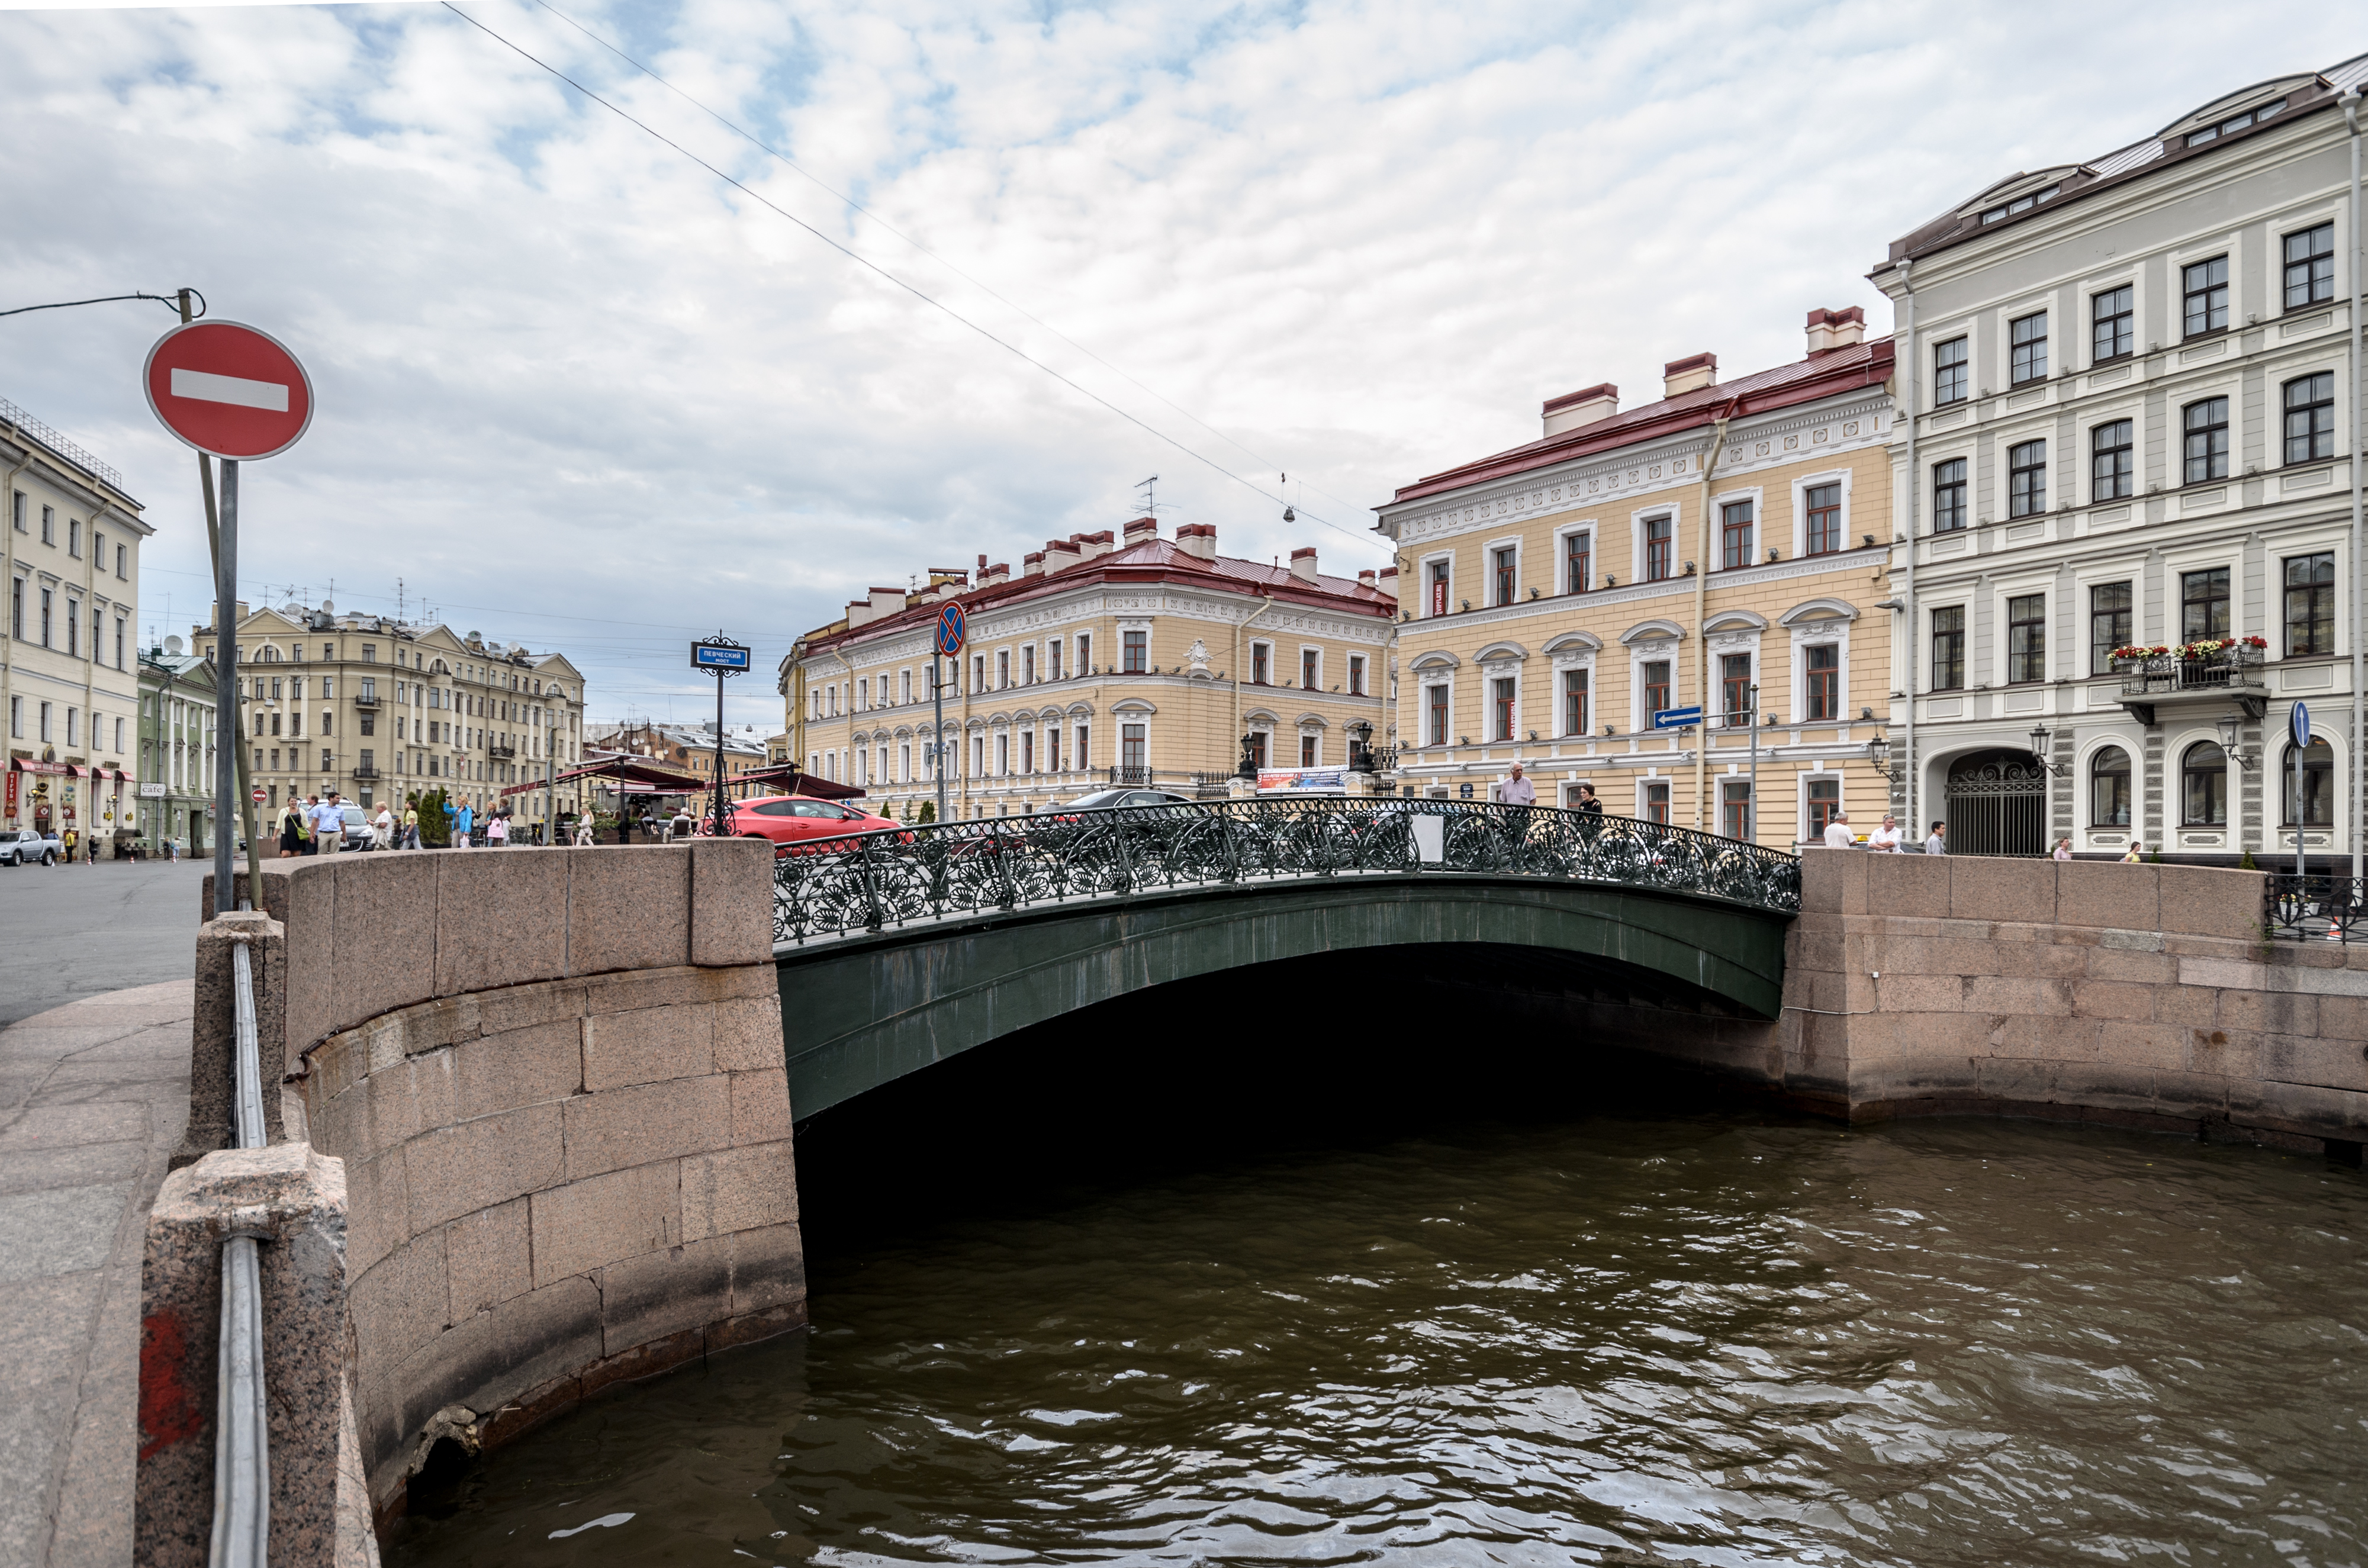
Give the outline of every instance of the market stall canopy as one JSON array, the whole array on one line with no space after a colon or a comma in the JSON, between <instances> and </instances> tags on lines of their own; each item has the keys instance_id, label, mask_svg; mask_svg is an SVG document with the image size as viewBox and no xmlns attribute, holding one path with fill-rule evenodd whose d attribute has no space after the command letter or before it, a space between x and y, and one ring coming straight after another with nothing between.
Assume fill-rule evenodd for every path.
<instances>
[{"instance_id":1,"label":"market stall canopy","mask_svg":"<svg viewBox=\"0 0 2368 1568\"><path fill-rule=\"evenodd\" d=\"M784 763L732 776L727 781L733 785L769 789L778 793L823 800L839 800L863 798L865 791L860 788L825 779L805 773L795 763Z\"/></svg>"},{"instance_id":2,"label":"market stall canopy","mask_svg":"<svg viewBox=\"0 0 2368 1568\"><path fill-rule=\"evenodd\" d=\"M559 773L550 783L555 785L587 779L598 783L605 783L627 794L695 794L709 788L709 781L639 757L620 755L605 757ZM544 790L546 782L539 780L505 789L500 793L503 798Z\"/></svg>"}]
</instances>

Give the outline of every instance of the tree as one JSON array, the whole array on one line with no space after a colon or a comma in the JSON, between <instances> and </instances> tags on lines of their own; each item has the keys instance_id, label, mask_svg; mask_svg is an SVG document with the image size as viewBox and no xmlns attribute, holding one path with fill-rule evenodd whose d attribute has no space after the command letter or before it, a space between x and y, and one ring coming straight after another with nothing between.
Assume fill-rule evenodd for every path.
<instances>
[{"instance_id":1,"label":"tree","mask_svg":"<svg viewBox=\"0 0 2368 1568\"><path fill-rule=\"evenodd\" d=\"M440 787L431 791L416 792L408 798L411 805L418 813L418 829L422 847L449 847L450 844L450 819L445 814L448 800L447 791Z\"/></svg>"},{"instance_id":2,"label":"tree","mask_svg":"<svg viewBox=\"0 0 2368 1568\"><path fill-rule=\"evenodd\" d=\"M925 800L920 804L917 816L917 824L926 824L934 823L937 819L934 801Z\"/></svg>"}]
</instances>

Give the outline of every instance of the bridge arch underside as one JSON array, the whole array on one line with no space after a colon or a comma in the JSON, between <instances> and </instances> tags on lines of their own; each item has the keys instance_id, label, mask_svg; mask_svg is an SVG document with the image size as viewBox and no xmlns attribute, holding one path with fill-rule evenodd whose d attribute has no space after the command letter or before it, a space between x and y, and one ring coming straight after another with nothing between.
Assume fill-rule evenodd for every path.
<instances>
[{"instance_id":1,"label":"bridge arch underside","mask_svg":"<svg viewBox=\"0 0 2368 1568\"><path fill-rule=\"evenodd\" d=\"M1162 985L1236 971L1253 988L1259 967L1325 955L1360 955L1434 976L1631 999L1677 1010L1768 1020L1781 1009L1785 916L1636 889L1431 874L1269 883L1054 905L778 950L785 1051L792 1111L801 1121L894 1080L999 1038ZM1246 1028L1339 1029L1360 1027L1349 1012L1331 1004L1245 1019ZM1387 996L1367 994L1361 1027L1386 1027Z\"/></svg>"}]
</instances>

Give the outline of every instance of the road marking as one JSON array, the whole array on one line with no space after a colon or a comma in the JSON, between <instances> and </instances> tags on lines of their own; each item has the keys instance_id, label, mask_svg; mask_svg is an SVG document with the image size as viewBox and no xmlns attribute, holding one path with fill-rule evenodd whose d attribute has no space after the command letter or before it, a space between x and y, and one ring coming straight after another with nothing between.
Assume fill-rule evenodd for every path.
<instances>
[{"instance_id":1,"label":"road marking","mask_svg":"<svg viewBox=\"0 0 2368 1568\"><path fill-rule=\"evenodd\" d=\"M285 413L289 410L289 387L285 384L221 375L176 367L171 370L170 386L171 395L193 400L225 403Z\"/></svg>"}]
</instances>

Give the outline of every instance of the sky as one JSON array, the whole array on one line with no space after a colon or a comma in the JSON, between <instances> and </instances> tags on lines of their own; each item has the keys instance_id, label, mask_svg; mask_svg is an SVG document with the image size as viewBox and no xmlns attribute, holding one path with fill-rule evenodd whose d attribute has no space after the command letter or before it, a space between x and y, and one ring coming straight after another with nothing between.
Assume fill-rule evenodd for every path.
<instances>
[{"instance_id":1,"label":"sky","mask_svg":"<svg viewBox=\"0 0 2368 1568\"><path fill-rule=\"evenodd\" d=\"M0 308L193 285L216 316L265 327L305 360L318 412L300 446L243 472L241 590L252 601L396 612L567 656L586 672L594 718L710 716L714 686L688 668L688 642L721 630L754 646L758 673L732 683L731 722L780 724L771 671L792 642L868 588L1024 552L1136 517L1152 474L1162 524L1214 523L1222 552L1269 560L1312 543L1333 573L1387 563L1371 508L1421 475L1537 437L1543 399L1610 380L1631 407L1656 397L1664 362L1709 349L1729 376L1801 358L1805 312L1859 304L1886 332L1890 308L1864 278L1896 236L2013 171L2100 155L2257 78L2327 66L2368 48L2327 5L1836 3L1635 6L1379 3L936 4L928 0L471 0L444 4L26 9L0 0L0 92L12 134L0 171ZM195 458L155 424L137 373L168 312L139 301L0 318L0 393L116 466L147 510L140 619L152 636L184 635L211 599Z\"/></svg>"}]
</instances>

